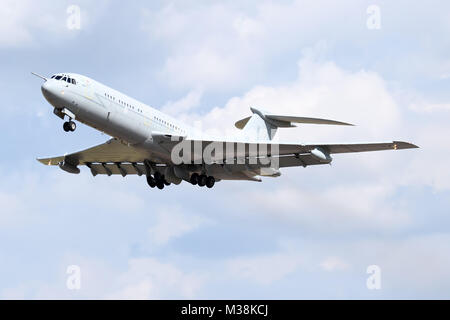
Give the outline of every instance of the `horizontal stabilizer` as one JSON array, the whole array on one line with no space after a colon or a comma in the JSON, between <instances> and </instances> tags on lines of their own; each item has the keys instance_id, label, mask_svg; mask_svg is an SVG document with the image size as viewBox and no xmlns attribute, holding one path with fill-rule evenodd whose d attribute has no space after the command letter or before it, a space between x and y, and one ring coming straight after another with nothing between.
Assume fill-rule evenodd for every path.
<instances>
[{"instance_id":1,"label":"horizontal stabilizer","mask_svg":"<svg viewBox=\"0 0 450 320\"><path fill-rule=\"evenodd\" d=\"M295 127L294 123L313 124L338 125L354 126L352 124L348 123L334 120L317 118L305 117L292 116L278 115L272 114L259 110L255 108L250 108L254 115L258 115L269 125L273 128L288 127ZM242 129L245 127L252 117L247 117L236 122L235 125L238 129Z\"/></svg>"},{"instance_id":2,"label":"horizontal stabilizer","mask_svg":"<svg viewBox=\"0 0 450 320\"><path fill-rule=\"evenodd\" d=\"M243 129L250 119L252 117L250 116L248 117L247 117L236 122L235 124L236 128L241 129Z\"/></svg>"},{"instance_id":3,"label":"horizontal stabilizer","mask_svg":"<svg viewBox=\"0 0 450 320\"><path fill-rule=\"evenodd\" d=\"M290 116L270 115L266 115L266 118L268 118L272 120L285 122L294 123L318 124L337 125L345 125L354 126L351 124L347 123L333 120L317 118L302 117Z\"/></svg>"}]
</instances>

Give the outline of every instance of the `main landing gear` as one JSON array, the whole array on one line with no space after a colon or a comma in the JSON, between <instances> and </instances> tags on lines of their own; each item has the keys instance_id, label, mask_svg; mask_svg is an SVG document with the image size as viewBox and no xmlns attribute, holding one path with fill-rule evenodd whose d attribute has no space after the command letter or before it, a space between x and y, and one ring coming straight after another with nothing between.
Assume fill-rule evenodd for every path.
<instances>
[{"instance_id":1,"label":"main landing gear","mask_svg":"<svg viewBox=\"0 0 450 320\"><path fill-rule=\"evenodd\" d=\"M207 176L203 174L200 175L196 173L193 173L190 178L190 180L191 184L200 186L201 187L207 186L205 187L210 188L211 188L214 186L215 182L215 178L212 176Z\"/></svg>"},{"instance_id":2,"label":"main landing gear","mask_svg":"<svg viewBox=\"0 0 450 320\"><path fill-rule=\"evenodd\" d=\"M67 132L71 131L72 132L76 130L76 123L71 120L70 121L64 122L63 127L64 131Z\"/></svg>"},{"instance_id":3,"label":"main landing gear","mask_svg":"<svg viewBox=\"0 0 450 320\"><path fill-rule=\"evenodd\" d=\"M148 175L147 177L147 181L148 185L152 188L156 187L161 190L164 189L165 186L169 186L170 184L170 183L166 181L164 175L158 172L155 172L154 176Z\"/></svg>"}]
</instances>

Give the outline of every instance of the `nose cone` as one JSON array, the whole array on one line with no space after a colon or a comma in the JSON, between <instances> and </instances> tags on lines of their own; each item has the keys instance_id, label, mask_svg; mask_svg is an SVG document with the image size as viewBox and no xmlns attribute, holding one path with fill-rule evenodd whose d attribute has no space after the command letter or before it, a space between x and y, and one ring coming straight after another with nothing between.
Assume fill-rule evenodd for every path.
<instances>
[{"instance_id":1,"label":"nose cone","mask_svg":"<svg viewBox=\"0 0 450 320\"><path fill-rule=\"evenodd\" d=\"M51 80L47 80L49 81L46 81L42 84L41 89L43 95L46 99L48 102L52 104L56 102L57 94L57 89L55 84Z\"/></svg>"}]
</instances>

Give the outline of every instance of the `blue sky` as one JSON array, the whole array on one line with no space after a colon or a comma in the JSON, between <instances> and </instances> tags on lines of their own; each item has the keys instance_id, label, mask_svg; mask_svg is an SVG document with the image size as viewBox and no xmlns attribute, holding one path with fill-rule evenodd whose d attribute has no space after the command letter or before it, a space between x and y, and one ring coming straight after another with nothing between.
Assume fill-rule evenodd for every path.
<instances>
[{"instance_id":1,"label":"blue sky","mask_svg":"<svg viewBox=\"0 0 450 320\"><path fill-rule=\"evenodd\" d=\"M3 97L0 123L5 141L0 164L0 298L46 298L270 298L370 298L450 298L449 159L450 81L450 5L441 1L418 2L402 1L245 1L190 1L134 2L125 6L122 1L2 1L0 12L0 89ZM250 105L283 114L332 118L357 124L350 128L304 126L280 132L280 139L301 142L353 142L401 139L419 144L420 149L400 152L336 155L332 166L284 169L282 177L258 182L220 182L211 190L200 189L184 183L161 191L148 188L143 177L92 177L87 169L77 176L39 164L35 158L73 152L105 141L110 138L80 124L74 134L64 134L61 120L56 117L40 93L40 80L30 75L30 70L47 75L62 72L82 73L206 130L232 133L234 121L249 115ZM382 290L367 290L367 266L378 265L381 269ZM78 265L81 269L81 290L67 290L67 266ZM74 3L81 8L81 30L67 29L67 8ZM367 28L367 7L374 4L380 9L381 29L371 30Z\"/></svg>"}]
</instances>

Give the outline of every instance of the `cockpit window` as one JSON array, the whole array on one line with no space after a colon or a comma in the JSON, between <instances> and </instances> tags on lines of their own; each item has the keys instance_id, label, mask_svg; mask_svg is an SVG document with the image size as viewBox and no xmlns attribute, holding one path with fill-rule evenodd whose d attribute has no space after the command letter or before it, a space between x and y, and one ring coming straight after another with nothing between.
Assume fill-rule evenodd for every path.
<instances>
[{"instance_id":1,"label":"cockpit window","mask_svg":"<svg viewBox=\"0 0 450 320\"><path fill-rule=\"evenodd\" d=\"M66 81L68 83L76 85L76 80L73 78L67 77L69 76L58 75L54 75L50 78L57 80Z\"/></svg>"}]
</instances>

